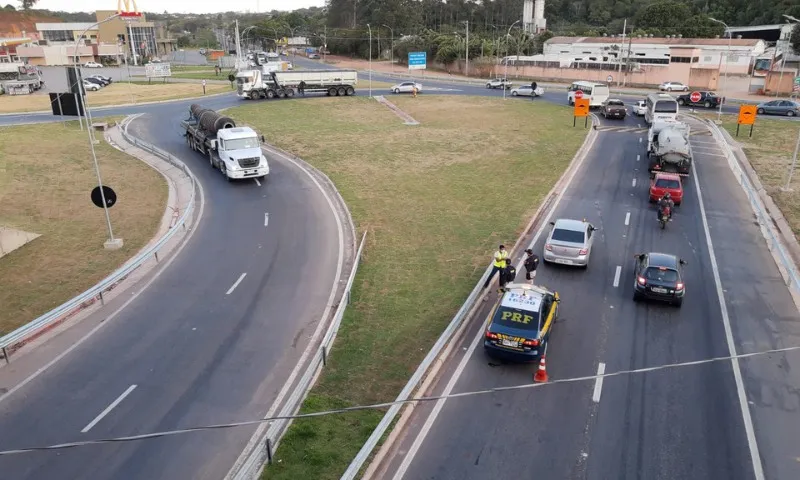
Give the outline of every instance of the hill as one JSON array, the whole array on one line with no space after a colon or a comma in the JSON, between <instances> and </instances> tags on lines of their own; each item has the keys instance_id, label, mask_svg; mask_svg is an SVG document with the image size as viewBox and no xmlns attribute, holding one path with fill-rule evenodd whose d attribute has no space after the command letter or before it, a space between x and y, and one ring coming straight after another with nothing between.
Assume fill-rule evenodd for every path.
<instances>
[{"instance_id":1,"label":"hill","mask_svg":"<svg viewBox=\"0 0 800 480\"><path fill-rule=\"evenodd\" d=\"M64 20L47 12L26 12L4 11L0 10L0 36L8 36L13 37L18 36L22 36L24 32L36 32L36 23L43 23L48 22L52 23L59 22L63 22Z\"/></svg>"}]
</instances>

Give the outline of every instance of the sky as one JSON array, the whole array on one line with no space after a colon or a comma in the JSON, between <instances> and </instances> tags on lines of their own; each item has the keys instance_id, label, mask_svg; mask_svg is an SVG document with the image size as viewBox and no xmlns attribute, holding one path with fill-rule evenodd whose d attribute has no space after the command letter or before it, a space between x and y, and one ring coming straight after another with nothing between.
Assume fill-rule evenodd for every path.
<instances>
[{"instance_id":1,"label":"sky","mask_svg":"<svg viewBox=\"0 0 800 480\"><path fill-rule=\"evenodd\" d=\"M165 10L172 13L217 13L223 11L256 11L267 12L273 10L291 10L315 6L320 7L324 6L325 0L227 0L223 2L188 0L138 0L136 3L139 11L149 11L161 13ZM116 10L118 2L114 0L74 0L67 2L60 0L39 0L34 8L75 12L92 12L96 10Z\"/></svg>"}]
</instances>

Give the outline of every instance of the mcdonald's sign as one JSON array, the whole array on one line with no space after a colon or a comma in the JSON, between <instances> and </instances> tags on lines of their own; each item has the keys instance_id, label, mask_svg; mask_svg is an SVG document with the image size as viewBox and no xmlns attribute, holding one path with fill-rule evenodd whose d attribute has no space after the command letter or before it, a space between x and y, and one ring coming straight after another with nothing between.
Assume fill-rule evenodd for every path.
<instances>
[{"instance_id":1,"label":"mcdonald's sign","mask_svg":"<svg viewBox=\"0 0 800 480\"><path fill-rule=\"evenodd\" d=\"M118 16L125 18L136 18L141 17L141 12L138 11L138 8L135 0L118 0Z\"/></svg>"}]
</instances>

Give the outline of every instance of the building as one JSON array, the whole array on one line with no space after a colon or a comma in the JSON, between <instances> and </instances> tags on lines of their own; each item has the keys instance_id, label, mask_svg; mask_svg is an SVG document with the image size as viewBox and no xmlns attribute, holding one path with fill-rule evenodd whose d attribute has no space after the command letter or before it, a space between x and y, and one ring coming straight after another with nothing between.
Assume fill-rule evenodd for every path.
<instances>
[{"instance_id":1,"label":"building","mask_svg":"<svg viewBox=\"0 0 800 480\"><path fill-rule=\"evenodd\" d=\"M6 38L0 38L0 63L7 63L18 62L19 58L17 54L17 47L23 45L30 44L34 39L27 37L8 37Z\"/></svg>"}]
</instances>

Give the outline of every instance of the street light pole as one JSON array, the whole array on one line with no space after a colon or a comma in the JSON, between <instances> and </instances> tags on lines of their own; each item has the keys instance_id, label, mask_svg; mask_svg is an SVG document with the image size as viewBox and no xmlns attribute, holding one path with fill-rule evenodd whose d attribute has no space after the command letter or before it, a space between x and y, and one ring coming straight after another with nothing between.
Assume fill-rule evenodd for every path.
<instances>
[{"instance_id":1,"label":"street light pole","mask_svg":"<svg viewBox=\"0 0 800 480\"><path fill-rule=\"evenodd\" d=\"M726 54L725 69L724 73L725 77L723 89L723 100L726 100L727 96L728 65L730 60L730 51L731 47L732 35L727 24L719 20L709 17L709 20L723 25L728 33L728 44ZM721 122L722 107L724 102L720 102L718 112L718 122Z\"/></svg>"},{"instance_id":2,"label":"street light pole","mask_svg":"<svg viewBox=\"0 0 800 480\"><path fill-rule=\"evenodd\" d=\"M800 150L800 132L798 132L798 137L796 145L794 152L793 157L788 177L786 184L782 190L787 191L791 189L790 187L794 171L796 166L798 155L798 150Z\"/></svg>"},{"instance_id":3,"label":"street light pole","mask_svg":"<svg viewBox=\"0 0 800 480\"><path fill-rule=\"evenodd\" d=\"M465 55L465 74L468 78L469 76L469 20L465 21L466 28Z\"/></svg>"},{"instance_id":4,"label":"street light pole","mask_svg":"<svg viewBox=\"0 0 800 480\"><path fill-rule=\"evenodd\" d=\"M372 34L370 24L367 25L369 32L369 97L372 98Z\"/></svg>"},{"instance_id":5,"label":"street light pole","mask_svg":"<svg viewBox=\"0 0 800 480\"><path fill-rule=\"evenodd\" d=\"M516 24L520 22L520 20L517 20L510 26L507 32L506 41L506 58L504 59L505 63L504 77L507 82L508 60L508 40L510 37L510 31ZM506 89L503 85L503 99L506 100Z\"/></svg>"},{"instance_id":6,"label":"street light pole","mask_svg":"<svg viewBox=\"0 0 800 480\"><path fill-rule=\"evenodd\" d=\"M390 29L391 33L391 49L390 53L391 59L391 68L393 74L394 72L394 63L393 56L394 44L394 40L393 29L387 25L384 24L383 26Z\"/></svg>"}]
</instances>

